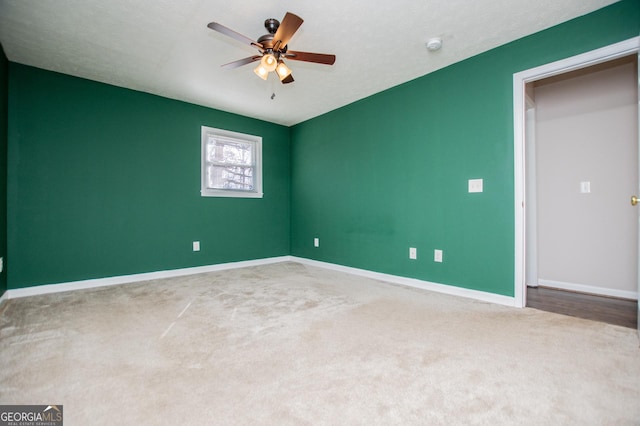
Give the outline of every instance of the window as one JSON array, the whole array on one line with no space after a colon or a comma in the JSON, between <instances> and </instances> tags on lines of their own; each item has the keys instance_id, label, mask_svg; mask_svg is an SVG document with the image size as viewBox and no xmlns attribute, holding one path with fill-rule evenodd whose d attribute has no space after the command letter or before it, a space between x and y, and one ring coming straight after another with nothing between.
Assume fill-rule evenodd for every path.
<instances>
[{"instance_id":1,"label":"window","mask_svg":"<svg viewBox=\"0 0 640 426\"><path fill-rule=\"evenodd\" d=\"M262 138L257 136L249 135L213 128L202 126L201 130L202 144L202 172L201 196L228 197L262 198Z\"/></svg>"}]
</instances>

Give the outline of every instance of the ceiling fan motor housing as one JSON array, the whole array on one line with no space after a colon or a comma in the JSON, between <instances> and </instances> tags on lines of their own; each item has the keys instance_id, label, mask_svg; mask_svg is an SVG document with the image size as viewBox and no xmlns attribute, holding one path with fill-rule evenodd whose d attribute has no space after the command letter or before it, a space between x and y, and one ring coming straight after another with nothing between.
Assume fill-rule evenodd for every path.
<instances>
[{"instance_id":1,"label":"ceiling fan motor housing","mask_svg":"<svg viewBox=\"0 0 640 426\"><path fill-rule=\"evenodd\" d=\"M273 53L274 43L273 39L277 31L280 26L280 22L275 18L271 18L264 21L264 25L268 32L268 34L263 35L258 39L258 43L262 45L266 52ZM286 52L286 45L284 48L280 47L278 49L279 52L284 53Z\"/></svg>"},{"instance_id":2,"label":"ceiling fan motor housing","mask_svg":"<svg viewBox=\"0 0 640 426\"><path fill-rule=\"evenodd\" d=\"M272 18L265 20L264 25L267 30L270 34L275 34L280 26L280 22L276 19L275 18Z\"/></svg>"}]
</instances>

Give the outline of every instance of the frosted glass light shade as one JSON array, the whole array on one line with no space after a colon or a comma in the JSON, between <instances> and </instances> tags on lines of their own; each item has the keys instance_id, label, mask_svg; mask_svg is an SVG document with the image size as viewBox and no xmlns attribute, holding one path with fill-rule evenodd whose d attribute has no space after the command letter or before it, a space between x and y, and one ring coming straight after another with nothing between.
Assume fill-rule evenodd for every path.
<instances>
[{"instance_id":1,"label":"frosted glass light shade","mask_svg":"<svg viewBox=\"0 0 640 426\"><path fill-rule=\"evenodd\" d=\"M269 72L261 65L260 65L254 69L254 71L256 74L257 75L264 80L266 80Z\"/></svg>"},{"instance_id":2,"label":"frosted glass light shade","mask_svg":"<svg viewBox=\"0 0 640 426\"><path fill-rule=\"evenodd\" d=\"M283 80L291 74L291 70L282 62L281 62L277 65L276 72L278 76L281 81Z\"/></svg>"},{"instance_id":3,"label":"frosted glass light shade","mask_svg":"<svg viewBox=\"0 0 640 426\"><path fill-rule=\"evenodd\" d=\"M271 72L275 70L278 64L278 62L274 55L270 54L264 54L261 60L261 65L267 72Z\"/></svg>"}]
</instances>

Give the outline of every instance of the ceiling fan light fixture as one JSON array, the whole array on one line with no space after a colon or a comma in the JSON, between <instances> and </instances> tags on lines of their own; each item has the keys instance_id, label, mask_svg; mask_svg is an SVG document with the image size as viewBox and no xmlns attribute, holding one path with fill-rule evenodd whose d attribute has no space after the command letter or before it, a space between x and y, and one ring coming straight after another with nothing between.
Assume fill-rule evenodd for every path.
<instances>
[{"instance_id":1,"label":"ceiling fan light fixture","mask_svg":"<svg viewBox=\"0 0 640 426\"><path fill-rule=\"evenodd\" d=\"M281 81L288 77L291 73L291 70L283 63L285 62L280 61L277 66L276 71L277 74L280 80Z\"/></svg>"},{"instance_id":2,"label":"ceiling fan light fixture","mask_svg":"<svg viewBox=\"0 0 640 426\"><path fill-rule=\"evenodd\" d=\"M293 13L287 12L282 22L275 19L269 19L265 21L265 27L269 33L262 36L255 41L216 22L210 22L206 27L218 32L259 50L260 53L249 57L222 65L226 68L235 68L255 62L260 61L259 65L254 69L254 73L264 80L267 80L270 72L276 73L282 84L291 84L294 80L291 71L284 63L283 59L330 65L335 63L335 55L288 50L288 42L297 31L303 22L303 19Z\"/></svg>"},{"instance_id":3,"label":"ceiling fan light fixture","mask_svg":"<svg viewBox=\"0 0 640 426\"><path fill-rule=\"evenodd\" d=\"M264 55L263 56L261 60L261 65L267 72L271 72L275 70L278 64L278 62L276 58L273 54L269 53L268 53Z\"/></svg>"},{"instance_id":4,"label":"ceiling fan light fixture","mask_svg":"<svg viewBox=\"0 0 640 426\"><path fill-rule=\"evenodd\" d=\"M269 72L264 68L262 64L258 65L254 70L255 74L257 75L264 80L266 80L268 76Z\"/></svg>"}]
</instances>

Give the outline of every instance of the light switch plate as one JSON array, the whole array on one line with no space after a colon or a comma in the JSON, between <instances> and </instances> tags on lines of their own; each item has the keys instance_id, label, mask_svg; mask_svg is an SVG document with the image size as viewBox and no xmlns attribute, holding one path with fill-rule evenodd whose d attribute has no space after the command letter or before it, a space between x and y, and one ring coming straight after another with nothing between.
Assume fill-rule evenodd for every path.
<instances>
[{"instance_id":1,"label":"light switch plate","mask_svg":"<svg viewBox=\"0 0 640 426\"><path fill-rule=\"evenodd\" d=\"M483 179L469 179L468 182L468 192L471 193L478 193L483 192Z\"/></svg>"},{"instance_id":2,"label":"light switch plate","mask_svg":"<svg viewBox=\"0 0 640 426\"><path fill-rule=\"evenodd\" d=\"M590 182L588 181L584 181L580 183L580 192L584 194L592 192L591 191L590 186Z\"/></svg>"}]
</instances>

